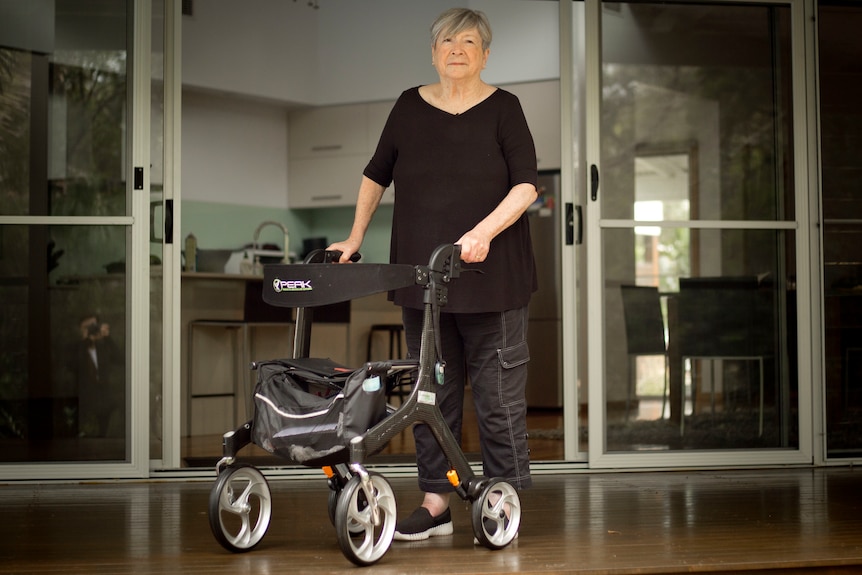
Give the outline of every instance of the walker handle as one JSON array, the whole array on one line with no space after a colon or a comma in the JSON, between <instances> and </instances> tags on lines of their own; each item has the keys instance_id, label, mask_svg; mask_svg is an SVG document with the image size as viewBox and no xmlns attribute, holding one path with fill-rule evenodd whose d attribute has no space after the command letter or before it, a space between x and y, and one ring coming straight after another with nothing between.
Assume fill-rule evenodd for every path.
<instances>
[{"instance_id":1,"label":"walker handle","mask_svg":"<svg viewBox=\"0 0 862 575\"><path fill-rule=\"evenodd\" d=\"M315 249L307 254L302 263L337 263L343 252L339 250L331 250ZM357 252L351 255L350 260L352 262L357 262L361 257L360 253Z\"/></svg>"},{"instance_id":2,"label":"walker handle","mask_svg":"<svg viewBox=\"0 0 862 575\"><path fill-rule=\"evenodd\" d=\"M326 250L324 257L324 263L334 263L339 261L343 253L342 251L338 250ZM354 263L357 262L361 259L361 255L359 252L355 252L350 256L349 261Z\"/></svg>"}]
</instances>

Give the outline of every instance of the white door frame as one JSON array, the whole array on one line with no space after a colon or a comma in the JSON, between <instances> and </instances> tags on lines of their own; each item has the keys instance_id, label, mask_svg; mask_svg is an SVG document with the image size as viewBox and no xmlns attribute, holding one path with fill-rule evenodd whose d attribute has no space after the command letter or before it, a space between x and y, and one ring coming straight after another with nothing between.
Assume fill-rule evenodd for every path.
<instances>
[{"instance_id":1,"label":"white door frame","mask_svg":"<svg viewBox=\"0 0 862 575\"><path fill-rule=\"evenodd\" d=\"M165 0L164 131L163 146L164 164L163 203L172 202L173 206L172 220L173 238L171 243L163 242L163 281L162 286L163 300L162 383L162 459L150 461L153 469L178 469L181 464L181 365L181 246L178 235L181 221L181 159L182 27L181 0Z\"/></svg>"}]
</instances>

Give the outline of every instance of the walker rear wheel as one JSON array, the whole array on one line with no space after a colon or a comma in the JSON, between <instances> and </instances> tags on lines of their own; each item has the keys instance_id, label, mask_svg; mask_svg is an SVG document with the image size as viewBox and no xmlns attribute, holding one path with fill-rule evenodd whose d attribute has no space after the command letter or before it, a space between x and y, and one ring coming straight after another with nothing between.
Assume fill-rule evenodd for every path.
<instances>
[{"instance_id":1,"label":"walker rear wheel","mask_svg":"<svg viewBox=\"0 0 862 575\"><path fill-rule=\"evenodd\" d=\"M366 491L360 476L356 475L350 479L338 496L335 518L335 526L338 542L344 555L356 565L365 566L375 563L387 552L393 540L396 520L396 503L394 493L388 481L380 474L369 472L370 492Z\"/></svg>"},{"instance_id":2,"label":"walker rear wheel","mask_svg":"<svg viewBox=\"0 0 862 575\"><path fill-rule=\"evenodd\" d=\"M472 523L475 537L480 544L490 549L500 549L508 545L517 536L521 517L521 507L518 493L512 485L502 479L496 478L490 480L480 496L472 505Z\"/></svg>"},{"instance_id":3,"label":"walker rear wheel","mask_svg":"<svg viewBox=\"0 0 862 575\"><path fill-rule=\"evenodd\" d=\"M222 469L210 494L208 511L210 527L217 541L228 550L234 552L243 552L251 550L259 543L267 531L271 518L272 501L270 488L265 478L255 467L245 464L240 464Z\"/></svg>"}]
</instances>

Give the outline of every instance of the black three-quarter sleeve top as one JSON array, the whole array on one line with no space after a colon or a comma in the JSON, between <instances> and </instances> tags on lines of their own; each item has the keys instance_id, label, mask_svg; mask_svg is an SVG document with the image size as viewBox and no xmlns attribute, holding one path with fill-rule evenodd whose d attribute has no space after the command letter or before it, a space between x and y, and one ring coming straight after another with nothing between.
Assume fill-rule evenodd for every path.
<instances>
[{"instance_id":1,"label":"black three-quarter sleeve top","mask_svg":"<svg viewBox=\"0 0 862 575\"><path fill-rule=\"evenodd\" d=\"M374 155L364 171L365 176L386 188L394 181L395 197L390 252L390 262L415 265L427 263L434 248L443 243L453 243L493 211L515 185L523 183L537 184L536 154L533 141L517 96L500 89L462 114L449 114L422 100L418 87L403 92L391 111ZM526 306L537 284L528 217L524 214L493 240L486 260L478 264L464 264L463 269L474 269L483 272L466 271L449 285L449 301L443 311L457 313L497 312ZM397 305L421 309L423 293L419 286L396 291L391 297Z\"/></svg>"}]
</instances>

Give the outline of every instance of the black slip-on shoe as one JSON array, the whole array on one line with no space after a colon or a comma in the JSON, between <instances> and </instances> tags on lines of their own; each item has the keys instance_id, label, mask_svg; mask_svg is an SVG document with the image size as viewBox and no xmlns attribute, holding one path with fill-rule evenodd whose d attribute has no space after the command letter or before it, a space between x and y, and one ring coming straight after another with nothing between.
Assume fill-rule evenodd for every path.
<instances>
[{"instance_id":1,"label":"black slip-on shoe","mask_svg":"<svg viewBox=\"0 0 862 575\"><path fill-rule=\"evenodd\" d=\"M447 508L443 513L436 517L432 517L429 510L423 507L419 507L408 517L396 523L394 539L401 541L418 541L427 539L432 536L436 536L449 535L453 533L453 527L450 510Z\"/></svg>"}]
</instances>

